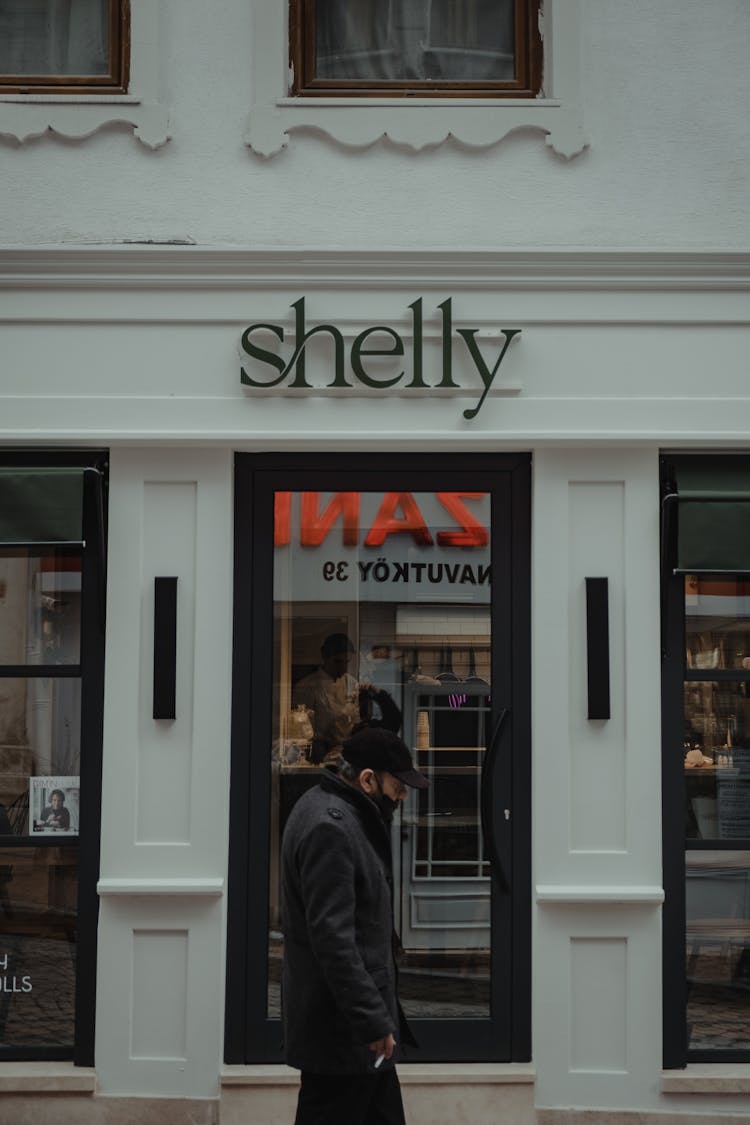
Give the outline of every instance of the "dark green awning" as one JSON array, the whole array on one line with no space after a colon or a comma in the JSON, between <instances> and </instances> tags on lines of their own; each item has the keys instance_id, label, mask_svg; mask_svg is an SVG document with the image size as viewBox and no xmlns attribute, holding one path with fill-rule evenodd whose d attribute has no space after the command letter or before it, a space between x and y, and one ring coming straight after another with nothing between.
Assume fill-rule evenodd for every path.
<instances>
[{"instance_id":1,"label":"dark green awning","mask_svg":"<svg viewBox=\"0 0 750 1125\"><path fill-rule=\"evenodd\" d=\"M671 505L676 509L677 531L677 554L675 571L690 573L750 573L750 458L717 456L713 459L694 457L683 460L675 459L676 492L665 498L665 507Z\"/></svg>"},{"instance_id":2,"label":"dark green awning","mask_svg":"<svg viewBox=\"0 0 750 1125\"><path fill-rule=\"evenodd\" d=\"M0 545L45 545L82 543L83 486L84 468L4 468L0 469Z\"/></svg>"}]
</instances>

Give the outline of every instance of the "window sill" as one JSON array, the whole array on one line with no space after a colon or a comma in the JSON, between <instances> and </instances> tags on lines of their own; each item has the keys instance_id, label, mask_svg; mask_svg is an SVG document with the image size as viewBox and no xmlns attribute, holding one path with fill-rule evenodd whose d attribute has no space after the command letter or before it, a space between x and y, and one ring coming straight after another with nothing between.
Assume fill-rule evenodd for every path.
<instances>
[{"instance_id":1,"label":"window sill","mask_svg":"<svg viewBox=\"0 0 750 1125\"><path fill-rule=\"evenodd\" d=\"M683 1070L661 1072L661 1090L664 1095L675 1094L745 1095L750 1093L750 1064L741 1064L704 1063L690 1065Z\"/></svg>"},{"instance_id":2,"label":"window sill","mask_svg":"<svg viewBox=\"0 0 750 1125\"><path fill-rule=\"evenodd\" d=\"M45 95L0 95L0 135L9 136L20 142L42 136L49 131L69 139L82 139L90 136L106 125L116 123L125 123L132 126L136 138L149 148L154 149L163 145L170 137L169 112L164 106L143 102L131 95L73 96L64 98Z\"/></svg>"},{"instance_id":3,"label":"window sill","mask_svg":"<svg viewBox=\"0 0 750 1125\"><path fill-rule=\"evenodd\" d=\"M93 1093L96 1085L94 1068L75 1067L72 1062L0 1062L0 1094L31 1093L74 1093L78 1092Z\"/></svg>"},{"instance_id":4,"label":"window sill","mask_svg":"<svg viewBox=\"0 0 750 1125\"><path fill-rule=\"evenodd\" d=\"M398 1068L399 1081L402 1086L434 1085L532 1085L535 1080L535 1067L529 1063L410 1064L400 1061ZM299 1081L298 1071L284 1065L268 1065L225 1066L221 1073L221 1086L279 1086L296 1085Z\"/></svg>"}]
</instances>

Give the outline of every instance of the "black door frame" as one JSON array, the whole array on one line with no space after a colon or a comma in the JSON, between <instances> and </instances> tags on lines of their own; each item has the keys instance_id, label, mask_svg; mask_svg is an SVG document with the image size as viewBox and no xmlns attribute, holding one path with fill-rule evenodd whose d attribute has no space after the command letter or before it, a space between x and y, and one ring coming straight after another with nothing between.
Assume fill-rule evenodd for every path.
<instances>
[{"instance_id":1,"label":"black door frame","mask_svg":"<svg viewBox=\"0 0 750 1125\"><path fill-rule=\"evenodd\" d=\"M499 860L510 876L511 894L504 892L498 879L493 885L492 1007L489 1020L413 1020L420 1049L409 1053L409 1061L528 1061L531 1055L531 867L530 498L531 464L529 454L237 454L235 463L234 648L225 1058L227 1063L272 1062L282 1060L280 1021L266 1018L268 877L268 815L270 775L268 754L247 752L251 746L271 746L271 708L256 701L271 698L269 653L272 643L273 493L306 489L338 492L344 484L362 491L403 490L405 480L412 491L492 491L499 499L508 522L493 508L491 539L493 636L492 661L493 705L492 730L504 708L509 716L498 735L497 767L492 774L492 808L512 810L509 817L496 816L493 825ZM264 695L262 676L269 681Z\"/></svg>"}]
</instances>

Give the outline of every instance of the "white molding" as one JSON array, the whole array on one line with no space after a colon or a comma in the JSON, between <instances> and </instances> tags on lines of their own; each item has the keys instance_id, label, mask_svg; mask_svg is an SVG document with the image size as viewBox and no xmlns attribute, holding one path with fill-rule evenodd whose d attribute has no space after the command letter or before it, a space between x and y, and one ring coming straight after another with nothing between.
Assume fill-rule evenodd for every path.
<instances>
[{"instance_id":1,"label":"white molding","mask_svg":"<svg viewBox=\"0 0 750 1125\"><path fill-rule=\"evenodd\" d=\"M664 892L661 887L648 885L555 885L536 885L536 901L541 905L599 905L610 906L614 904L645 905L657 905L664 902Z\"/></svg>"},{"instance_id":2,"label":"white molding","mask_svg":"<svg viewBox=\"0 0 750 1125\"><path fill-rule=\"evenodd\" d=\"M102 878L97 884L97 891L100 896L180 896L203 897L221 897L224 891L224 878Z\"/></svg>"},{"instance_id":3,"label":"white molding","mask_svg":"<svg viewBox=\"0 0 750 1125\"><path fill-rule=\"evenodd\" d=\"M147 147L154 149L163 145L171 137L169 110L159 102L160 63L159 38L160 0L130 0L131 38L128 94L116 95L110 93L78 95L32 94L0 94L0 136L10 137L20 142L39 137L49 131L69 139L82 140L92 135L106 125L120 123L131 125L137 139Z\"/></svg>"},{"instance_id":4,"label":"white molding","mask_svg":"<svg viewBox=\"0 0 750 1125\"><path fill-rule=\"evenodd\" d=\"M549 291L598 292L746 292L750 290L750 251L669 251L554 249L501 253L482 251L280 251L265 249L118 245L103 247L96 246L0 247L0 290L63 290L72 285L115 291L130 290L152 291L183 290L241 291L250 288L302 292L339 285L365 291L407 290L413 286L458 291L511 290L518 292Z\"/></svg>"},{"instance_id":5,"label":"white molding","mask_svg":"<svg viewBox=\"0 0 750 1125\"><path fill-rule=\"evenodd\" d=\"M495 144L518 128L533 128L545 135L546 142L557 154L568 159L580 153L588 143L583 127L580 82L580 0L545 0L542 21L545 54L543 95L535 99L421 99L288 97L288 4L279 0L256 0L253 36L253 66L255 78L255 102L250 112L245 140L255 153L270 158L288 144L290 133L302 130L321 132L342 146L365 147L383 138L417 151L443 144L450 136L467 146L480 148Z\"/></svg>"}]
</instances>

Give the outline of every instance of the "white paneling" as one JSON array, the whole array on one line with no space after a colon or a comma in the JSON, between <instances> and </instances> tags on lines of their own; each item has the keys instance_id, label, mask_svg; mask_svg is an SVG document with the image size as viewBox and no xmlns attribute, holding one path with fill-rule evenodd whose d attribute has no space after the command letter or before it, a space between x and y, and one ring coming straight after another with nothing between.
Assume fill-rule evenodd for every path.
<instances>
[{"instance_id":1,"label":"white paneling","mask_svg":"<svg viewBox=\"0 0 750 1125\"><path fill-rule=\"evenodd\" d=\"M572 482L569 486L569 615L570 625L568 670L570 707L569 726L571 776L570 845L572 851L621 851L626 849L625 725L623 585L624 563L624 482ZM604 577L608 578L611 719L594 721L587 719L586 577Z\"/></svg>"},{"instance_id":2,"label":"white paneling","mask_svg":"<svg viewBox=\"0 0 750 1125\"><path fill-rule=\"evenodd\" d=\"M534 926L533 971L533 1054L538 1070L538 1106L656 1107L661 1053L660 801L659 538L658 452L657 447L609 448L588 450L537 449L534 456L533 546L533 825L535 881L539 890ZM587 720L585 577L608 577L612 719Z\"/></svg>"},{"instance_id":3,"label":"white paneling","mask_svg":"<svg viewBox=\"0 0 750 1125\"><path fill-rule=\"evenodd\" d=\"M138 931L132 934L131 1059L161 1059L184 1060L186 1056L188 963L188 930L162 931Z\"/></svg>"},{"instance_id":4,"label":"white paneling","mask_svg":"<svg viewBox=\"0 0 750 1125\"><path fill-rule=\"evenodd\" d=\"M644 901L615 905L610 903L546 904L539 908L534 971L534 1058L537 1074L536 1102L539 1107L566 1106L653 1108L658 1105L662 1026L660 963L660 913L658 903Z\"/></svg>"},{"instance_id":5,"label":"white paneling","mask_svg":"<svg viewBox=\"0 0 750 1125\"><path fill-rule=\"evenodd\" d=\"M96 1059L99 1087L104 1093L196 1097L215 1097L222 1039L224 950L226 946L224 889L227 865L231 680L232 460L229 450L204 450L120 448L111 452L109 508L107 634L103 763L103 817L97 987ZM178 577L177 718L174 722L152 719L153 593L155 576Z\"/></svg>"},{"instance_id":6,"label":"white paneling","mask_svg":"<svg viewBox=\"0 0 750 1125\"><path fill-rule=\"evenodd\" d=\"M225 870L229 776L231 633L232 485L230 451L157 451L118 449L111 453L108 590L103 787L104 821L120 825L117 834L103 834L101 875L105 878L144 876L152 877L223 876ZM175 722L152 719L153 621L154 577L162 575L178 577L177 716Z\"/></svg>"},{"instance_id":7,"label":"white paneling","mask_svg":"<svg viewBox=\"0 0 750 1125\"><path fill-rule=\"evenodd\" d=\"M137 786L137 842L189 843L192 799L194 650L195 646L195 582L197 481L183 482L145 482L143 493L143 534L140 669L139 742ZM175 720L152 720L153 679L154 578L158 576L177 576L177 651Z\"/></svg>"},{"instance_id":8,"label":"white paneling","mask_svg":"<svg viewBox=\"0 0 750 1125\"><path fill-rule=\"evenodd\" d=\"M592 938L574 937L570 943L570 1067L572 1071L609 1072L624 1072L627 1068L628 981L627 963L627 940L623 938Z\"/></svg>"},{"instance_id":9,"label":"white paneling","mask_svg":"<svg viewBox=\"0 0 750 1125\"><path fill-rule=\"evenodd\" d=\"M533 719L536 882L541 884L660 885L660 723L658 495L657 452L656 448L589 451L536 450L534 461L533 554ZM609 577L612 719L591 721L586 716L585 576Z\"/></svg>"},{"instance_id":10,"label":"white paneling","mask_svg":"<svg viewBox=\"0 0 750 1125\"><path fill-rule=\"evenodd\" d=\"M171 1097L215 1097L222 1050L223 934L221 900L186 894L164 897L131 895L106 896L101 902L97 997L96 1062L99 1093Z\"/></svg>"}]
</instances>

